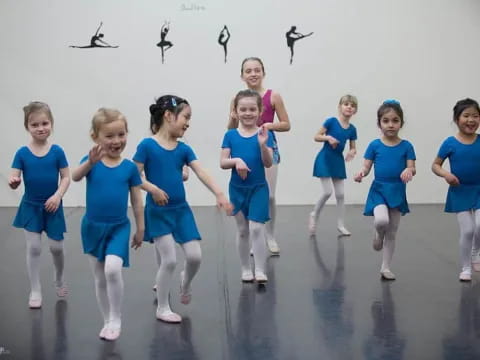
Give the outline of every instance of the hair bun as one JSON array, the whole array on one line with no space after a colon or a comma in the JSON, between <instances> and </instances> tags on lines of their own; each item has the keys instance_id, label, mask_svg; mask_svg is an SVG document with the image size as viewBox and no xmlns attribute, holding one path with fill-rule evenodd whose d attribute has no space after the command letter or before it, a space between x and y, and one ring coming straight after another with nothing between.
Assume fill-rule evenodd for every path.
<instances>
[{"instance_id":1,"label":"hair bun","mask_svg":"<svg viewBox=\"0 0 480 360\"><path fill-rule=\"evenodd\" d=\"M159 107L158 106L157 104L152 104L151 106L150 104L149 110L151 115L153 115L157 112Z\"/></svg>"}]
</instances>

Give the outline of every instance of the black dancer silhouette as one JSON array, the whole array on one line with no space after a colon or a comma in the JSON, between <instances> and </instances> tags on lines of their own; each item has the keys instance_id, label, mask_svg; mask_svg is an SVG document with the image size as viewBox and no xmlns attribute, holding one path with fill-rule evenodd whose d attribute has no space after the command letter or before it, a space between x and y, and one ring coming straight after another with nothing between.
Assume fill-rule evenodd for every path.
<instances>
[{"instance_id":1,"label":"black dancer silhouette","mask_svg":"<svg viewBox=\"0 0 480 360\"><path fill-rule=\"evenodd\" d=\"M165 22L162 26L160 35L161 39L161 41L156 45L161 48L162 60L162 65L164 62L164 55L165 51L172 47L174 45L169 41L165 40L166 37L170 29L170 27L169 22Z\"/></svg>"},{"instance_id":2,"label":"black dancer silhouette","mask_svg":"<svg viewBox=\"0 0 480 360\"><path fill-rule=\"evenodd\" d=\"M287 45L290 49L291 56L290 59L290 63L291 65L293 61L294 51L294 42L298 40L312 35L314 33L312 32L304 35L298 32L296 32L296 26L292 26L290 30L286 33L287 43Z\"/></svg>"},{"instance_id":3,"label":"black dancer silhouette","mask_svg":"<svg viewBox=\"0 0 480 360\"><path fill-rule=\"evenodd\" d=\"M227 61L227 44L230 38L230 33L226 25L225 25L221 31L218 38L218 42L224 49L224 55L225 53L224 60L225 64Z\"/></svg>"},{"instance_id":4,"label":"black dancer silhouette","mask_svg":"<svg viewBox=\"0 0 480 360\"><path fill-rule=\"evenodd\" d=\"M103 40L104 34L99 32L103 24L103 22L101 22L95 34L91 37L90 44L91 45L81 46L70 46L68 47L75 48L118 48L118 46L113 46L109 44Z\"/></svg>"}]
</instances>

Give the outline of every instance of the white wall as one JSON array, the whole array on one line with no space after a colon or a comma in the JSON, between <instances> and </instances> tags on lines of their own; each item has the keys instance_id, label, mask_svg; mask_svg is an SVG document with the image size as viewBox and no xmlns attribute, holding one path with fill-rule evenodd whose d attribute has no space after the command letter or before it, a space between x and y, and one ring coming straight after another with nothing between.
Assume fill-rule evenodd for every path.
<instances>
[{"instance_id":1,"label":"white wall","mask_svg":"<svg viewBox=\"0 0 480 360\"><path fill-rule=\"evenodd\" d=\"M404 108L407 123L400 134L416 147L418 174L408 189L410 203L444 202L446 184L430 172L430 165L442 140L456 131L451 121L451 109L456 101L467 96L480 99L480 76L478 38L480 31L480 3L475 0L399 0L299 0L292 2L273 0L123 1L99 0L1 0L0 5L0 127L1 141L0 174L5 185L0 186L0 206L16 206L22 190L10 191L6 183L14 151L29 140L23 126L22 107L31 100L43 100L51 105L56 123L52 140L65 148L70 164L75 165L91 146L88 131L92 114L100 106L118 107L129 118L129 143L124 155L131 157L140 139L148 134L148 106L154 98L167 93L175 93L188 99L192 105L193 118L186 138L203 163L226 190L230 173L218 167L219 149L226 123L230 99L243 85L239 78L240 64L245 56L260 56L264 61L267 73L265 84L283 95L292 123L292 131L279 135L282 158L277 193L279 204L310 204L318 197L319 182L311 176L313 160L320 146L311 140L325 118L335 114L339 97L348 92L359 97L359 111L353 121L358 130L359 155L346 169L350 175L359 168L366 145L378 135L375 115L377 107L386 98L399 98ZM67 46L87 44L101 20L106 41L121 46L117 49L73 50ZM312 37L298 41L293 66L288 65L289 56L284 34L294 24L300 32L315 31ZM189 202L193 205L213 204L213 198L197 179L188 181ZM170 20L171 28L168 39L175 44L166 54L166 63L161 65L160 50L156 46L163 20ZM364 202L370 179L359 186L349 178L346 184L347 203ZM224 65L222 48L217 44L217 35L225 23L233 34L229 44L229 62ZM72 185L65 198L66 206L84 204L84 183ZM181 10L193 6L198 10Z\"/></svg>"}]
</instances>

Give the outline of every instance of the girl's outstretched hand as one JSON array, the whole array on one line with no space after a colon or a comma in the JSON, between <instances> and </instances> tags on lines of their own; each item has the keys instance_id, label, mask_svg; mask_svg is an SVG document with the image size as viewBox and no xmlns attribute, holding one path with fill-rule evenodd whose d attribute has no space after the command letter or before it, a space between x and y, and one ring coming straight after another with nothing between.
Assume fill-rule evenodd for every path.
<instances>
[{"instance_id":1,"label":"girl's outstretched hand","mask_svg":"<svg viewBox=\"0 0 480 360\"><path fill-rule=\"evenodd\" d=\"M354 175L354 181L361 183L363 178L364 176L365 178L365 175L363 171L360 171L360 172Z\"/></svg>"},{"instance_id":2,"label":"girl's outstretched hand","mask_svg":"<svg viewBox=\"0 0 480 360\"><path fill-rule=\"evenodd\" d=\"M103 149L100 145L96 145L89 151L88 160L92 165L96 163L101 160L104 155L105 155L105 151Z\"/></svg>"},{"instance_id":3,"label":"girl's outstretched hand","mask_svg":"<svg viewBox=\"0 0 480 360\"><path fill-rule=\"evenodd\" d=\"M250 173L250 170L246 164L242 159L238 158L235 164L235 168L238 174L242 180L245 180L247 177L249 171Z\"/></svg>"},{"instance_id":4,"label":"girl's outstretched hand","mask_svg":"<svg viewBox=\"0 0 480 360\"><path fill-rule=\"evenodd\" d=\"M410 168L405 168L400 175L401 180L405 183L406 183L412 180L413 176L413 170Z\"/></svg>"},{"instance_id":5,"label":"girl's outstretched hand","mask_svg":"<svg viewBox=\"0 0 480 360\"><path fill-rule=\"evenodd\" d=\"M331 136L329 136L328 141L328 142L333 149L335 149L339 143L339 141L335 138Z\"/></svg>"},{"instance_id":6,"label":"girl's outstretched hand","mask_svg":"<svg viewBox=\"0 0 480 360\"><path fill-rule=\"evenodd\" d=\"M219 209L223 209L227 215L231 215L231 214L233 210L233 205L231 204L223 193L222 193L218 195L216 200L217 202L217 206Z\"/></svg>"},{"instance_id":7,"label":"girl's outstretched hand","mask_svg":"<svg viewBox=\"0 0 480 360\"><path fill-rule=\"evenodd\" d=\"M167 204L168 202L169 197L167 193L161 189L156 186L155 187L151 193L154 201L157 205L163 206Z\"/></svg>"},{"instance_id":8,"label":"girl's outstretched hand","mask_svg":"<svg viewBox=\"0 0 480 360\"><path fill-rule=\"evenodd\" d=\"M458 186L460 183L459 179L454 175L451 173L449 173L444 177L447 183L452 186Z\"/></svg>"},{"instance_id":9,"label":"girl's outstretched hand","mask_svg":"<svg viewBox=\"0 0 480 360\"><path fill-rule=\"evenodd\" d=\"M131 247L136 250L137 249L141 247L143 241L144 235L144 231L138 230L137 230L133 237Z\"/></svg>"},{"instance_id":10,"label":"girl's outstretched hand","mask_svg":"<svg viewBox=\"0 0 480 360\"><path fill-rule=\"evenodd\" d=\"M8 184L11 189L16 189L21 183L21 178L16 176L11 176L9 179Z\"/></svg>"},{"instance_id":11,"label":"girl's outstretched hand","mask_svg":"<svg viewBox=\"0 0 480 360\"><path fill-rule=\"evenodd\" d=\"M258 141L260 145L261 146L265 145L268 139L268 131L269 131L266 126L266 124L264 124L259 128L258 133Z\"/></svg>"}]
</instances>

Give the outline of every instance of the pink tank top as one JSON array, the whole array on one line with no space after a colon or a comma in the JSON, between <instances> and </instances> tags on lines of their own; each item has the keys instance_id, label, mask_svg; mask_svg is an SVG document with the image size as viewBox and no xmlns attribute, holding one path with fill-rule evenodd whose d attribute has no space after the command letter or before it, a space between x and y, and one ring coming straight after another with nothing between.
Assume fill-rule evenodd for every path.
<instances>
[{"instance_id":1,"label":"pink tank top","mask_svg":"<svg viewBox=\"0 0 480 360\"><path fill-rule=\"evenodd\" d=\"M271 98L272 90L268 89L265 93L262 99L263 107L263 111L261 116L257 124L259 126L263 125L265 123L273 123L274 119L275 111L272 106L271 102Z\"/></svg>"}]
</instances>

